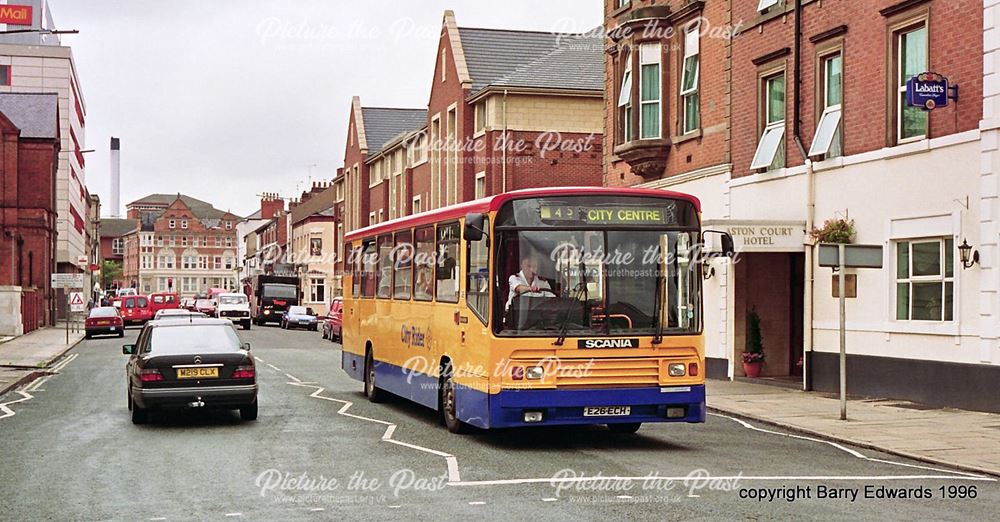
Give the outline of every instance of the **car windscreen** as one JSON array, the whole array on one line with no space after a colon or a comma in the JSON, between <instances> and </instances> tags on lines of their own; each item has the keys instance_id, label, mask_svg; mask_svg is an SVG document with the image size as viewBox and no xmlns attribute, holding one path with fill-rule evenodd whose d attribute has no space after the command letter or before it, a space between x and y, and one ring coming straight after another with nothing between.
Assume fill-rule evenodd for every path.
<instances>
[{"instance_id":1,"label":"car windscreen","mask_svg":"<svg viewBox=\"0 0 1000 522\"><path fill-rule=\"evenodd\" d=\"M293 306L288 309L288 313L294 315L305 315L307 314L307 310L305 307L299 306Z\"/></svg>"},{"instance_id":2,"label":"car windscreen","mask_svg":"<svg viewBox=\"0 0 1000 522\"><path fill-rule=\"evenodd\" d=\"M113 307L98 307L91 310L89 317L117 317L119 314L117 309Z\"/></svg>"},{"instance_id":3,"label":"car windscreen","mask_svg":"<svg viewBox=\"0 0 1000 522\"><path fill-rule=\"evenodd\" d=\"M199 300L196 302L196 306L203 307L210 307L214 306L214 302L210 300Z\"/></svg>"},{"instance_id":4,"label":"car windscreen","mask_svg":"<svg viewBox=\"0 0 1000 522\"><path fill-rule=\"evenodd\" d=\"M230 352L239 350L241 345L238 337L232 326L223 324L213 325L182 325L175 326L163 326L154 328L151 333L149 341L144 351L157 354L218 353Z\"/></svg>"},{"instance_id":5,"label":"car windscreen","mask_svg":"<svg viewBox=\"0 0 1000 522\"><path fill-rule=\"evenodd\" d=\"M245 296L220 296L219 299L220 304L225 305L236 305L243 304L249 302Z\"/></svg>"}]
</instances>

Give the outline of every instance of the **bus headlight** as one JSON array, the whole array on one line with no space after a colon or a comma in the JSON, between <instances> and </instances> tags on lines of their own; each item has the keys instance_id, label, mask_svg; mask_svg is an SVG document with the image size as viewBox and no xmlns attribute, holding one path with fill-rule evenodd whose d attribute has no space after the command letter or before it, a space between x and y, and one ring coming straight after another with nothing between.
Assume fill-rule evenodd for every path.
<instances>
[{"instance_id":1,"label":"bus headlight","mask_svg":"<svg viewBox=\"0 0 1000 522\"><path fill-rule=\"evenodd\" d=\"M525 411L523 414L523 421L526 423L535 423L542 422L544 418L543 412L539 411Z\"/></svg>"},{"instance_id":2,"label":"bus headlight","mask_svg":"<svg viewBox=\"0 0 1000 522\"><path fill-rule=\"evenodd\" d=\"M678 377L685 376L686 372L686 365L683 363L671 363L668 367L668 375L672 377Z\"/></svg>"},{"instance_id":3,"label":"bus headlight","mask_svg":"<svg viewBox=\"0 0 1000 522\"><path fill-rule=\"evenodd\" d=\"M539 380L543 379L544 375L544 369L539 366L534 367L530 367L526 369L525 376L527 379L534 380Z\"/></svg>"}]
</instances>

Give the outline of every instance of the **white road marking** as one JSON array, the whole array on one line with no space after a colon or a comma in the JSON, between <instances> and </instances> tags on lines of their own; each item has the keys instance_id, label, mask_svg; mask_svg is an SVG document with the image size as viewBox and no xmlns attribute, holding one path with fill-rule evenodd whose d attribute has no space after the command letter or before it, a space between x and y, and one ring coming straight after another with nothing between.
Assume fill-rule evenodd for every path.
<instances>
[{"instance_id":1,"label":"white road marking","mask_svg":"<svg viewBox=\"0 0 1000 522\"><path fill-rule=\"evenodd\" d=\"M997 480L987 477L970 477L947 475L898 475L876 476L750 476L743 475L725 476L703 476L699 475L697 480L748 481L885 481L908 480L959 480L993 482ZM616 476L597 475L586 477L508 479L494 480L449 482L448 486L482 486L505 485L576 483L581 482L606 481L643 481L650 480L651 476ZM692 478L688 476L657 476L652 477L657 480L682 482Z\"/></svg>"},{"instance_id":2,"label":"white road marking","mask_svg":"<svg viewBox=\"0 0 1000 522\"><path fill-rule=\"evenodd\" d=\"M255 356L254 357L254 358L257 362L262 363L264 363L264 360L259 357Z\"/></svg>"},{"instance_id":3,"label":"white road marking","mask_svg":"<svg viewBox=\"0 0 1000 522\"><path fill-rule=\"evenodd\" d=\"M619 495L615 498L622 500L628 500L633 498L632 496L628 495Z\"/></svg>"},{"instance_id":4,"label":"white road marking","mask_svg":"<svg viewBox=\"0 0 1000 522\"><path fill-rule=\"evenodd\" d=\"M283 372L284 371L277 367L272 364L268 363L266 363L268 367L269 367L274 370L279 372Z\"/></svg>"},{"instance_id":5,"label":"white road marking","mask_svg":"<svg viewBox=\"0 0 1000 522\"><path fill-rule=\"evenodd\" d=\"M311 508L310 511L313 512L318 512L323 511L326 509L324 508Z\"/></svg>"},{"instance_id":6,"label":"white road marking","mask_svg":"<svg viewBox=\"0 0 1000 522\"><path fill-rule=\"evenodd\" d=\"M301 383L301 381L299 379L292 375L287 373L285 373L285 376L290 379L294 381L296 382L294 383ZM291 384L293 383L288 383Z\"/></svg>"},{"instance_id":7,"label":"white road marking","mask_svg":"<svg viewBox=\"0 0 1000 522\"><path fill-rule=\"evenodd\" d=\"M846 447L838 443L817 438L799 435L778 432L757 427L747 422L737 418L721 414L709 413L709 415L728 419L736 422L748 429L755 431L797 439L826 444L845 452L855 457L860 459L903 467L919 469L941 473L945 473L977 479L995 480L985 476L961 471L955 471L927 466L895 462L876 458L868 457L855 450Z\"/></svg>"},{"instance_id":8,"label":"white road marking","mask_svg":"<svg viewBox=\"0 0 1000 522\"><path fill-rule=\"evenodd\" d=\"M381 437L382 441L394 444L441 457L446 460L449 482L460 482L460 475L456 457L448 453L393 439L397 425L391 422L348 413L349 409L353 406L353 402L320 395L326 389L314 384L304 383L299 379L289 374L285 375L296 382L289 382L290 385L317 389L309 396L318 399L325 400L342 404L341 408L336 412L340 415L386 426L386 430Z\"/></svg>"},{"instance_id":9,"label":"white road marking","mask_svg":"<svg viewBox=\"0 0 1000 522\"><path fill-rule=\"evenodd\" d=\"M242 515L242 513L237 512L235 513L228 513L224 515L227 517L241 517Z\"/></svg>"},{"instance_id":10,"label":"white road marking","mask_svg":"<svg viewBox=\"0 0 1000 522\"><path fill-rule=\"evenodd\" d=\"M2 415L0 415L0 419L2 419L16 415L16 413L7 406L26 401L32 399L33 395L21 390L17 390L16 393L20 394L22 398L4 403L0 403L0 412L2 412Z\"/></svg>"},{"instance_id":11,"label":"white road marking","mask_svg":"<svg viewBox=\"0 0 1000 522\"><path fill-rule=\"evenodd\" d=\"M487 502L479 501L472 501L467 503L470 505L476 506L481 505L485 505L486 503Z\"/></svg>"},{"instance_id":12,"label":"white road marking","mask_svg":"<svg viewBox=\"0 0 1000 522\"><path fill-rule=\"evenodd\" d=\"M544 499L540 499L544 502L555 502L559 500L556 498L542 498Z\"/></svg>"},{"instance_id":13,"label":"white road marking","mask_svg":"<svg viewBox=\"0 0 1000 522\"><path fill-rule=\"evenodd\" d=\"M153 521L159 521L166 520L166 517L153 517L148 519L148 520Z\"/></svg>"}]
</instances>

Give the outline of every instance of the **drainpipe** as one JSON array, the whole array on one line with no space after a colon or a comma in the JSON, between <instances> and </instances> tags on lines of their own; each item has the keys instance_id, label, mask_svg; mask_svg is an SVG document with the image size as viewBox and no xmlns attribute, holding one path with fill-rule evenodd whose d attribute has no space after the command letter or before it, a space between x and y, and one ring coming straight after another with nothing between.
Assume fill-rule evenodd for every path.
<instances>
[{"instance_id":1,"label":"drainpipe","mask_svg":"<svg viewBox=\"0 0 1000 522\"><path fill-rule=\"evenodd\" d=\"M508 90L504 89L503 93L502 104L503 130L502 170L502 193L507 193L507 153L508 141L507 110L507 98Z\"/></svg>"},{"instance_id":2,"label":"drainpipe","mask_svg":"<svg viewBox=\"0 0 1000 522\"><path fill-rule=\"evenodd\" d=\"M794 35L794 78L793 129L794 142L800 154L804 158L807 180L806 234L814 228L815 217L815 175L812 162L807 155L807 150L802 143L800 119L801 113L801 51L802 29L802 5L801 0L795 0L794 7L795 12ZM805 250L803 331L803 390L807 391L812 388L810 380L809 365L809 355L813 347L814 283L814 250L813 245L807 244Z\"/></svg>"}]
</instances>

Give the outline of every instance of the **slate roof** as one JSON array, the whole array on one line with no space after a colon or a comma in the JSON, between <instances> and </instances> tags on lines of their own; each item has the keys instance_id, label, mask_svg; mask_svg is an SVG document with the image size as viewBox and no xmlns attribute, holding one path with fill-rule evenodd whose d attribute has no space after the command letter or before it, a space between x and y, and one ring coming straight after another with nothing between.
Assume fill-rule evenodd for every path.
<instances>
[{"instance_id":1,"label":"slate roof","mask_svg":"<svg viewBox=\"0 0 1000 522\"><path fill-rule=\"evenodd\" d=\"M110 237L114 238L121 237L138 228L139 228L139 220L131 219L105 218L100 219L100 237Z\"/></svg>"},{"instance_id":2,"label":"slate roof","mask_svg":"<svg viewBox=\"0 0 1000 522\"><path fill-rule=\"evenodd\" d=\"M185 205L189 207L196 217L202 219L219 220L227 213L215 208L210 203L182 194L152 194L134 201L129 205L140 204L144 204L161 205L165 207L170 205L179 197ZM238 218L241 217L232 214Z\"/></svg>"},{"instance_id":3,"label":"slate roof","mask_svg":"<svg viewBox=\"0 0 1000 522\"><path fill-rule=\"evenodd\" d=\"M363 107L362 113L365 135L368 146L368 155L373 156L380 152L384 146L397 136L405 132L421 128L426 125L427 109L411 109Z\"/></svg>"},{"instance_id":4,"label":"slate roof","mask_svg":"<svg viewBox=\"0 0 1000 522\"><path fill-rule=\"evenodd\" d=\"M545 54L509 72L504 76L491 82L488 86L576 90L603 92L604 69L604 41L599 31L592 31L583 35L573 36L563 36L557 46Z\"/></svg>"},{"instance_id":5,"label":"slate roof","mask_svg":"<svg viewBox=\"0 0 1000 522\"><path fill-rule=\"evenodd\" d=\"M20 129L22 138L37 138L54 139L59 137L58 122L58 95L54 93L0 93L0 111L16 126Z\"/></svg>"}]
</instances>

